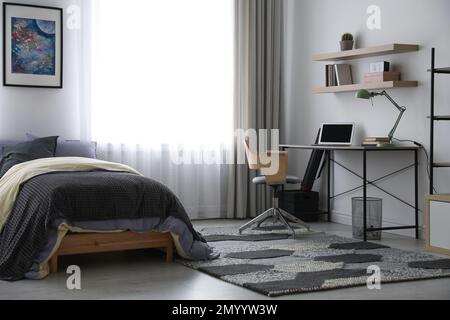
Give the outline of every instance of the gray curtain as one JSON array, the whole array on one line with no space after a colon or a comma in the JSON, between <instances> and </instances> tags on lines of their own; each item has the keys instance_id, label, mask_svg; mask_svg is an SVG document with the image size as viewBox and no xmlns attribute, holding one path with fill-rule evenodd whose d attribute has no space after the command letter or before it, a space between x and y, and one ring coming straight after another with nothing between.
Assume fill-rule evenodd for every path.
<instances>
[{"instance_id":1,"label":"gray curtain","mask_svg":"<svg viewBox=\"0 0 450 320\"><path fill-rule=\"evenodd\" d=\"M279 129L282 85L283 29L283 0L235 0L235 78L235 102L234 123L235 129ZM228 217L241 219L253 217L264 211L270 204L270 196L263 187L257 187L251 183L251 179L255 176L256 172L250 172L246 165L236 165L231 170L228 197ZM243 141L235 141L235 151L238 143Z\"/></svg>"}]
</instances>

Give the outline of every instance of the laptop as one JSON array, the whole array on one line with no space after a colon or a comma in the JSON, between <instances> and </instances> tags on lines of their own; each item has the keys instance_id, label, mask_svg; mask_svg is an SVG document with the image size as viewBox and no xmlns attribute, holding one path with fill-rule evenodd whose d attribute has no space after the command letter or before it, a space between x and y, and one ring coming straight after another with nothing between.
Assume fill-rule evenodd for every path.
<instances>
[{"instance_id":1,"label":"laptop","mask_svg":"<svg viewBox=\"0 0 450 320\"><path fill-rule=\"evenodd\" d=\"M352 146L355 128L355 125L351 123L324 123L321 127L318 145L323 146Z\"/></svg>"}]
</instances>

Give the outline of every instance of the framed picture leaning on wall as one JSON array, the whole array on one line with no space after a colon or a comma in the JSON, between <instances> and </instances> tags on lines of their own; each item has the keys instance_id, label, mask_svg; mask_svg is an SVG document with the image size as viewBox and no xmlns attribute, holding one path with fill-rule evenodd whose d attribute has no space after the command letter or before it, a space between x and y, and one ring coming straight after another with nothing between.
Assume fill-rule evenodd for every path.
<instances>
[{"instance_id":1,"label":"framed picture leaning on wall","mask_svg":"<svg viewBox=\"0 0 450 320\"><path fill-rule=\"evenodd\" d=\"M10 3L3 3L3 82L4 86L30 87L47 88L63 88L63 10L60 8Z\"/></svg>"}]
</instances>

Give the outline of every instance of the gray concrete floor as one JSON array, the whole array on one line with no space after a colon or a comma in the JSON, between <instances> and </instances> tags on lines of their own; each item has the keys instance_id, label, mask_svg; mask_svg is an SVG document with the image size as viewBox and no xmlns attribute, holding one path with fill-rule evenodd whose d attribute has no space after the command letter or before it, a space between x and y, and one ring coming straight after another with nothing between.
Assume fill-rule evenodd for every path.
<instances>
[{"instance_id":1,"label":"gray concrete floor","mask_svg":"<svg viewBox=\"0 0 450 320\"><path fill-rule=\"evenodd\" d=\"M0 299L113 299L188 300L254 300L271 299L243 288L229 284L178 264L167 264L163 262L162 254L158 252L138 251L134 252L92 255L61 258L60 272L42 281L23 281L11 283L0 281ZM371 291L363 287L288 296L279 299L450 299L450 279L432 280L383 285L380 291ZM413 239L385 233L381 243L401 249L420 252L423 248L423 243ZM82 270L82 289L78 291L69 291L66 287L67 276L63 269L72 264L79 265ZM311 225L316 230L351 238L351 227L329 223L316 223ZM243 222L216 220L194 222L196 226L239 225Z\"/></svg>"}]
</instances>

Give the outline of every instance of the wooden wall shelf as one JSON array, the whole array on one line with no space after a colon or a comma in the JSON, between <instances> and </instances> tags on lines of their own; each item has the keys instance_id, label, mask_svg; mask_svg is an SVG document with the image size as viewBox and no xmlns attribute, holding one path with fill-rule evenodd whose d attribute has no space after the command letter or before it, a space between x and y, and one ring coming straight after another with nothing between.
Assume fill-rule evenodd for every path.
<instances>
[{"instance_id":1,"label":"wooden wall shelf","mask_svg":"<svg viewBox=\"0 0 450 320\"><path fill-rule=\"evenodd\" d=\"M417 81L390 81L388 82L377 83L369 84L358 84L348 85L329 87L323 87L312 89L312 93L318 94L327 93L332 93L349 92L356 91L364 89L369 90L387 89L396 88L411 88L419 86Z\"/></svg>"},{"instance_id":2,"label":"wooden wall shelf","mask_svg":"<svg viewBox=\"0 0 450 320\"><path fill-rule=\"evenodd\" d=\"M418 51L419 47L418 45L404 44L389 44L387 45L376 46L358 49L353 50L328 53L315 54L313 57L313 61L335 61L350 60L370 57L386 55L397 54Z\"/></svg>"}]
</instances>

